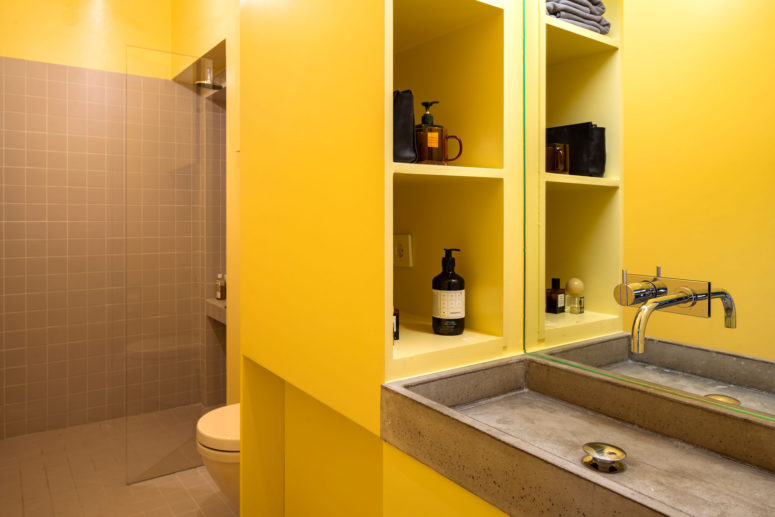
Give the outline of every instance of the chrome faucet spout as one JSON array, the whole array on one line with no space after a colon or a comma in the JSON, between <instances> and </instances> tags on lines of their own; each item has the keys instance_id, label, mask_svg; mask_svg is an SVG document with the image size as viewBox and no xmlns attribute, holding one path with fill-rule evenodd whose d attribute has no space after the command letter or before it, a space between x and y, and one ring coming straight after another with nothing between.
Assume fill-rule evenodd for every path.
<instances>
[{"instance_id":1,"label":"chrome faucet spout","mask_svg":"<svg viewBox=\"0 0 775 517\"><path fill-rule=\"evenodd\" d=\"M635 354L642 354L645 350L645 336L647 324L651 314L661 309L686 304L692 304L696 302L696 295L689 289L683 289L676 293L654 298L641 306L638 311L633 322L631 341L631 352Z\"/></svg>"},{"instance_id":2,"label":"chrome faucet spout","mask_svg":"<svg viewBox=\"0 0 775 517\"><path fill-rule=\"evenodd\" d=\"M726 290L720 289L722 290L714 290L711 295L711 298L717 297L721 298L725 314L724 322L726 328L731 328L733 329L737 327L736 310L735 304L731 295Z\"/></svg>"},{"instance_id":3,"label":"chrome faucet spout","mask_svg":"<svg viewBox=\"0 0 775 517\"><path fill-rule=\"evenodd\" d=\"M737 328L736 306L729 292L720 288L713 289L708 281L661 277L661 268L657 267L657 277L649 275L632 275L623 270L622 282L614 288L613 296L618 304L624 306L640 306L633 321L630 345L631 354L642 354L645 350L646 328L650 317L655 311L664 310L668 312L708 318L711 317L711 300L717 298L721 300L724 310L724 324L726 328Z\"/></svg>"},{"instance_id":4,"label":"chrome faucet spout","mask_svg":"<svg viewBox=\"0 0 775 517\"><path fill-rule=\"evenodd\" d=\"M710 294L710 298L720 298L724 309L724 324L726 328L731 328L733 329L737 327L736 314L736 308L732 297L729 292L724 289L713 289Z\"/></svg>"}]
</instances>

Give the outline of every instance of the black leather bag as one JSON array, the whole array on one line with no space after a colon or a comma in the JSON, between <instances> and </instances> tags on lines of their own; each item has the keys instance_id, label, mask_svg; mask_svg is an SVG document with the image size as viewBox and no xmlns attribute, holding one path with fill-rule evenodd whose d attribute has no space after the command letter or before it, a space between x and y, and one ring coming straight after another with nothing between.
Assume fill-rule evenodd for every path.
<instances>
[{"instance_id":1,"label":"black leather bag","mask_svg":"<svg viewBox=\"0 0 775 517\"><path fill-rule=\"evenodd\" d=\"M605 171L606 156L605 139L605 128L597 126L591 122L546 128L546 144L560 143L568 145L569 165L569 174L576 175L602 177Z\"/></svg>"},{"instance_id":2,"label":"black leather bag","mask_svg":"<svg viewBox=\"0 0 775 517\"><path fill-rule=\"evenodd\" d=\"M417 151L415 131L413 95L411 90L399 91L393 91L393 162L414 163L417 159Z\"/></svg>"}]
</instances>

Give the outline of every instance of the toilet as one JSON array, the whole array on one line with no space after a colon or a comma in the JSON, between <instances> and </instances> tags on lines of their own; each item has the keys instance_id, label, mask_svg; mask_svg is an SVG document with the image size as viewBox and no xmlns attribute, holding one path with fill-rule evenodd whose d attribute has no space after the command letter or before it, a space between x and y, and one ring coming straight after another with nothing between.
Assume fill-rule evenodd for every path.
<instances>
[{"instance_id":1,"label":"toilet","mask_svg":"<svg viewBox=\"0 0 775 517\"><path fill-rule=\"evenodd\" d=\"M237 508L239 504L240 437L240 403L220 407L208 412L199 419L197 425L197 449L209 473L217 485Z\"/></svg>"}]
</instances>

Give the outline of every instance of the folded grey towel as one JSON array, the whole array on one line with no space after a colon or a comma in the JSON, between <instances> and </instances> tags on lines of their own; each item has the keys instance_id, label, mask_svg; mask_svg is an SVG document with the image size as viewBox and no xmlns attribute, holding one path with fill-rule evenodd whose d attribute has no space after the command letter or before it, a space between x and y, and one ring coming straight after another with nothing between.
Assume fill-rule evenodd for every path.
<instances>
[{"instance_id":1,"label":"folded grey towel","mask_svg":"<svg viewBox=\"0 0 775 517\"><path fill-rule=\"evenodd\" d=\"M583 19L582 21L587 20L596 23L601 23L602 16L592 14L584 11L577 5L565 3L558 1L547 1L546 4L547 12L550 14L557 14L563 12L571 14Z\"/></svg>"},{"instance_id":2,"label":"folded grey towel","mask_svg":"<svg viewBox=\"0 0 775 517\"><path fill-rule=\"evenodd\" d=\"M594 15L602 15L607 10L603 4L602 0L555 0L553 1L566 4L568 3L575 4L579 6L583 6L590 13Z\"/></svg>"},{"instance_id":3,"label":"folded grey towel","mask_svg":"<svg viewBox=\"0 0 775 517\"><path fill-rule=\"evenodd\" d=\"M573 22L577 25L587 28L594 27L593 30L602 34L607 34L610 30L610 23L602 17L600 22L596 22L576 15L569 12L560 12L553 15L566 21Z\"/></svg>"},{"instance_id":4,"label":"folded grey towel","mask_svg":"<svg viewBox=\"0 0 775 517\"><path fill-rule=\"evenodd\" d=\"M603 29L599 25L595 25L588 23L581 22L573 19L569 19L565 18L564 21L598 33L603 34Z\"/></svg>"},{"instance_id":5,"label":"folded grey towel","mask_svg":"<svg viewBox=\"0 0 775 517\"><path fill-rule=\"evenodd\" d=\"M602 34L607 34L610 30L610 23L601 16L593 14L590 12L585 12L586 7L567 0L555 0L546 2L546 9L549 14L565 20L579 22L575 24L586 28L595 27L593 30Z\"/></svg>"},{"instance_id":6,"label":"folded grey towel","mask_svg":"<svg viewBox=\"0 0 775 517\"><path fill-rule=\"evenodd\" d=\"M582 3L575 0L550 0L551 3L570 6L580 10L586 13L591 13L591 10L588 5L583 5Z\"/></svg>"}]
</instances>

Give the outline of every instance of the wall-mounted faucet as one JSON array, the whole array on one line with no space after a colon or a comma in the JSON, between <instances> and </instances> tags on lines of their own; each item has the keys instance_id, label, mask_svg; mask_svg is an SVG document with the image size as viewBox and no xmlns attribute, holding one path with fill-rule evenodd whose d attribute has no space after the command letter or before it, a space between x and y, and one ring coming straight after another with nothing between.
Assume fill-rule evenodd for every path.
<instances>
[{"instance_id":1,"label":"wall-mounted faucet","mask_svg":"<svg viewBox=\"0 0 775 517\"><path fill-rule=\"evenodd\" d=\"M621 306L640 306L633 323L631 339L631 353L643 353L645 349L645 332L650 315L659 310L703 317L710 317L710 299L721 298L725 314L724 325L728 328L736 328L736 308L731 295L724 289L713 289L710 282L662 277L660 267L658 267L656 276L640 275L629 275L625 269L622 273L622 283L614 288L614 297Z\"/></svg>"}]
</instances>

